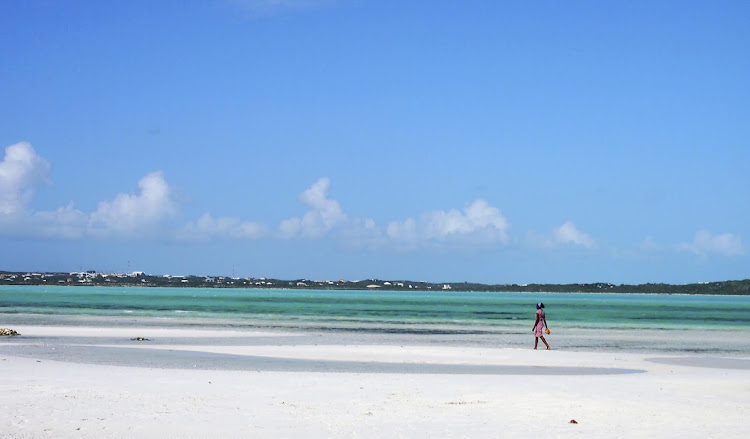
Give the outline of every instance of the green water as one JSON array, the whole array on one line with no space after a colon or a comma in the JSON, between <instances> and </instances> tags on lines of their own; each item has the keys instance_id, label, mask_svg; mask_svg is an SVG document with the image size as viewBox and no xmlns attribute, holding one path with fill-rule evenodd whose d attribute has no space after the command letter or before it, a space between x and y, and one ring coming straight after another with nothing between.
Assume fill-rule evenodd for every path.
<instances>
[{"instance_id":1,"label":"green water","mask_svg":"<svg viewBox=\"0 0 750 439\"><path fill-rule=\"evenodd\" d=\"M199 321L217 324L236 322L283 322L289 327L312 325L323 328L381 328L390 332L406 331L414 325L425 327L514 328L525 331L532 326L537 301L544 301L550 325L558 328L657 329L692 328L747 330L750 325L750 296L635 295L609 294L457 292L286 290L160 288L0 286L0 321L5 316L28 314L54 316L158 318L173 321Z\"/></svg>"}]
</instances>

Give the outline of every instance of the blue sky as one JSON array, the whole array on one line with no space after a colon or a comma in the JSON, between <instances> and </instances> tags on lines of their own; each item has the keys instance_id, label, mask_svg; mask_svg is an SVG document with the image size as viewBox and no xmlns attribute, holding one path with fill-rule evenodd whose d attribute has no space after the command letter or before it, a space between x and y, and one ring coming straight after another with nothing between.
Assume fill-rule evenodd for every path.
<instances>
[{"instance_id":1,"label":"blue sky","mask_svg":"<svg viewBox=\"0 0 750 439\"><path fill-rule=\"evenodd\" d=\"M750 3L742 1L496 2L329 0L221 0L201 2L5 1L0 10L0 270L139 270L160 274L200 274L322 279L376 278L499 283L559 282L680 283L750 278L750 84Z\"/></svg>"}]
</instances>

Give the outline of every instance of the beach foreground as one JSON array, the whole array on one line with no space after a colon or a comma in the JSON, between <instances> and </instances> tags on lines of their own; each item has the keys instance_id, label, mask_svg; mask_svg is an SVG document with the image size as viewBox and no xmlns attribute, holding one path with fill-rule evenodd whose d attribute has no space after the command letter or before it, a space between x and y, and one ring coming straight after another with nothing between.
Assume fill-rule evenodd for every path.
<instances>
[{"instance_id":1,"label":"beach foreground","mask_svg":"<svg viewBox=\"0 0 750 439\"><path fill-rule=\"evenodd\" d=\"M581 352L483 347L356 344L329 342L330 334L302 334L198 329L14 326L22 336L0 339L0 404L0 437L506 437L695 437L750 437L750 359L626 352ZM150 340L133 341L137 335Z\"/></svg>"}]
</instances>

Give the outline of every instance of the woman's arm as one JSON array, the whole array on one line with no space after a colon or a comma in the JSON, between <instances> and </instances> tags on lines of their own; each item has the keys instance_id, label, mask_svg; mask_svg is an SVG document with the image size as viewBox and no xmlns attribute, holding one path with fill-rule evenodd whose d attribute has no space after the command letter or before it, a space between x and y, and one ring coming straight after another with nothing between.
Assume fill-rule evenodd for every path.
<instances>
[{"instance_id":1,"label":"woman's arm","mask_svg":"<svg viewBox=\"0 0 750 439\"><path fill-rule=\"evenodd\" d=\"M540 316L538 315L540 314L536 314L535 318L536 317L534 325L532 328L532 332L534 332L537 325L539 321Z\"/></svg>"}]
</instances>

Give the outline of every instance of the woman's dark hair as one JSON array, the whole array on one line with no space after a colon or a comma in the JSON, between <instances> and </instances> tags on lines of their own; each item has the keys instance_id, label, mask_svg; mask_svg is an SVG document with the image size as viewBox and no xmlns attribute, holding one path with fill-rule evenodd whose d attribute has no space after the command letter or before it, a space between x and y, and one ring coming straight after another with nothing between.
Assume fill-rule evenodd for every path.
<instances>
[{"instance_id":1,"label":"woman's dark hair","mask_svg":"<svg viewBox=\"0 0 750 439\"><path fill-rule=\"evenodd\" d=\"M544 304L541 302L539 302L536 307L538 308L536 309L539 309L544 308Z\"/></svg>"}]
</instances>

